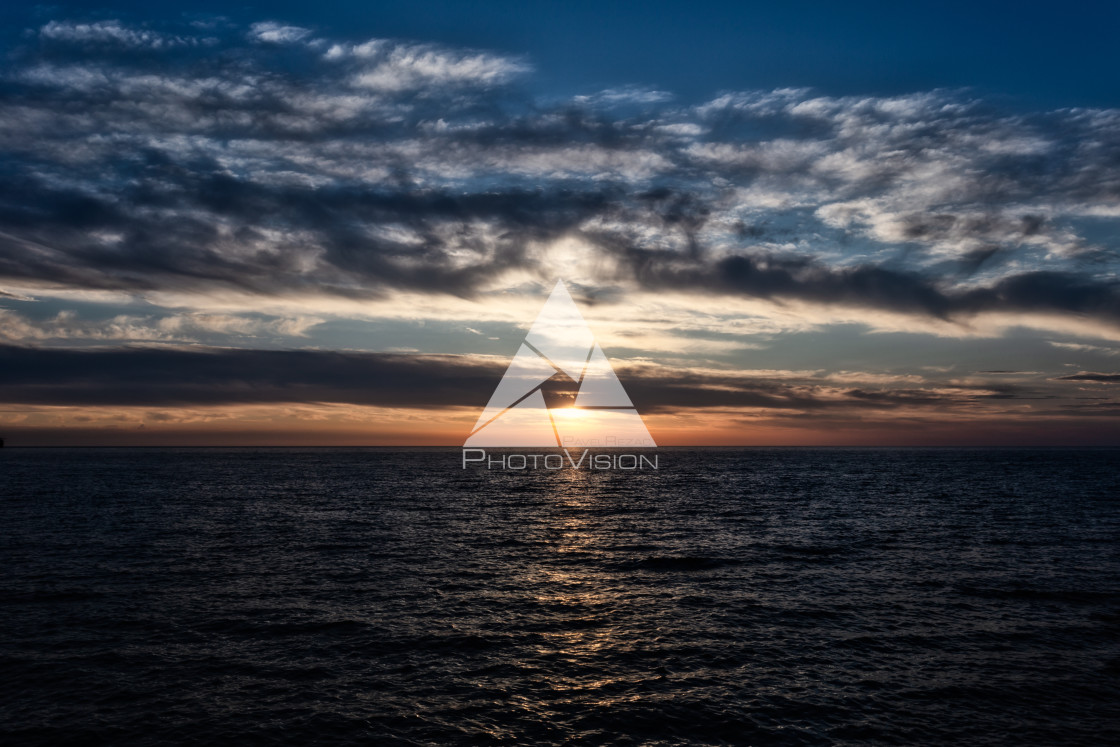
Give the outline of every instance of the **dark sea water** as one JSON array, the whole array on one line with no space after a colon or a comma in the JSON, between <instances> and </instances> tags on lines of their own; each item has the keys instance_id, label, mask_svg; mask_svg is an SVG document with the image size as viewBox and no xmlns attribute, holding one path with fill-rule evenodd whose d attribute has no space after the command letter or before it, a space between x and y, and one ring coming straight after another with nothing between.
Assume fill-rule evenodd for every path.
<instances>
[{"instance_id":1,"label":"dark sea water","mask_svg":"<svg viewBox=\"0 0 1120 747\"><path fill-rule=\"evenodd\" d=\"M214 449L8 449L0 450L0 744L305 744L445 745L466 744L691 744L1116 745L1120 735L1120 451L768 449L658 450L660 470L494 472L460 469L458 450Z\"/></svg>"}]
</instances>

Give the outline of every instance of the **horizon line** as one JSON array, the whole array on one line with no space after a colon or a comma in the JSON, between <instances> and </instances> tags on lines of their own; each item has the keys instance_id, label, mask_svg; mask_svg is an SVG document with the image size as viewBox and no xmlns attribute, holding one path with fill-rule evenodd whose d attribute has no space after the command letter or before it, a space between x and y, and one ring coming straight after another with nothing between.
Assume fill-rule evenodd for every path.
<instances>
[{"instance_id":1,"label":"horizon line","mask_svg":"<svg viewBox=\"0 0 1120 747\"><path fill-rule=\"evenodd\" d=\"M607 450L630 449L650 450L665 449L707 449L711 448L732 449L766 449L770 448L803 449L825 448L838 449L1086 449L1120 449L1120 443L1086 444L1022 444L1004 443L982 444L734 444L666 444L653 447L601 446L568 446L524 447L512 446L472 447L450 444L396 444L392 445L344 444L220 444L6 444L2 449L53 449L57 448L96 449L131 449L135 448L156 449L222 449L243 448L294 449L450 449L528 450L590 449Z\"/></svg>"}]
</instances>

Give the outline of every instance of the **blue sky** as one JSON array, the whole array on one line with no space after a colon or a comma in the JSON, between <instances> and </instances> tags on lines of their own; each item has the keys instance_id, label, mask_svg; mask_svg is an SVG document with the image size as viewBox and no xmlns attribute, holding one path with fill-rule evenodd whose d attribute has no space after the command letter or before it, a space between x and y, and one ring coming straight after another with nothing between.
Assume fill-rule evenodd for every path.
<instances>
[{"instance_id":1,"label":"blue sky","mask_svg":"<svg viewBox=\"0 0 1120 747\"><path fill-rule=\"evenodd\" d=\"M1119 13L1108 5L952 4L761 5L656 3L640 5L395 3L243 6L115 4L5 9L6 57L0 83L0 429L44 442L117 439L262 440L293 426L325 443L453 442L470 425L556 278L564 277L661 443L1116 442L1120 343L1120 115L1113 33Z\"/></svg>"},{"instance_id":2,"label":"blue sky","mask_svg":"<svg viewBox=\"0 0 1120 747\"><path fill-rule=\"evenodd\" d=\"M407 0L311 3L282 0L267 3L198 2L165 4L156 14L150 2L126 2L13 7L4 12L10 30L33 25L35 20L59 15L156 21L219 15L244 23L272 17L352 40L383 37L430 41L525 56L538 71L528 86L540 94L570 95L630 84L663 89L686 101L698 101L721 91L809 86L823 93L890 95L937 88L973 88L987 95L1015 98L1020 106L1115 106L1120 84L1120 54L1114 40L1120 28L1120 6L1111 2L863 2L582 2L414 2Z\"/></svg>"}]
</instances>

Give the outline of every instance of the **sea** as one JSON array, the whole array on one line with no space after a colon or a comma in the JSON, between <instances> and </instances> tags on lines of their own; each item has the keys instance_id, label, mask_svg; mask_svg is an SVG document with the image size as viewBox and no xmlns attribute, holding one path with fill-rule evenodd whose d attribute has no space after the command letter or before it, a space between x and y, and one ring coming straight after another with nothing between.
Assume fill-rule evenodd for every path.
<instances>
[{"instance_id":1,"label":"sea","mask_svg":"<svg viewBox=\"0 0 1120 747\"><path fill-rule=\"evenodd\" d=\"M8 448L0 450L0 744L26 745L1120 745L1120 450L1042 449L658 448L656 469L463 469L460 449L290 448Z\"/></svg>"}]
</instances>

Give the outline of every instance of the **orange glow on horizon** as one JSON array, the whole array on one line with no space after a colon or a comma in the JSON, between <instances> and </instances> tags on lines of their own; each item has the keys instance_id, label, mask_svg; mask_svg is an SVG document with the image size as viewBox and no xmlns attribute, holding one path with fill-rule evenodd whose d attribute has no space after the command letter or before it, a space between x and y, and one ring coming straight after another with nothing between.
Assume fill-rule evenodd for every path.
<instances>
[{"instance_id":1,"label":"orange glow on horizon","mask_svg":"<svg viewBox=\"0 0 1120 747\"><path fill-rule=\"evenodd\" d=\"M250 405L196 408L99 407L95 408L32 407L0 411L0 434L10 446L164 446L460 446L478 417L475 407L443 410L396 409L324 404L282 406ZM803 415L762 411L698 410L669 414L655 413L642 418L659 446L857 446L1120 445L1120 423L1087 418L1011 416L976 418L864 412L857 417L834 413L816 418ZM559 417L582 419L588 414L573 408L554 411Z\"/></svg>"}]
</instances>

